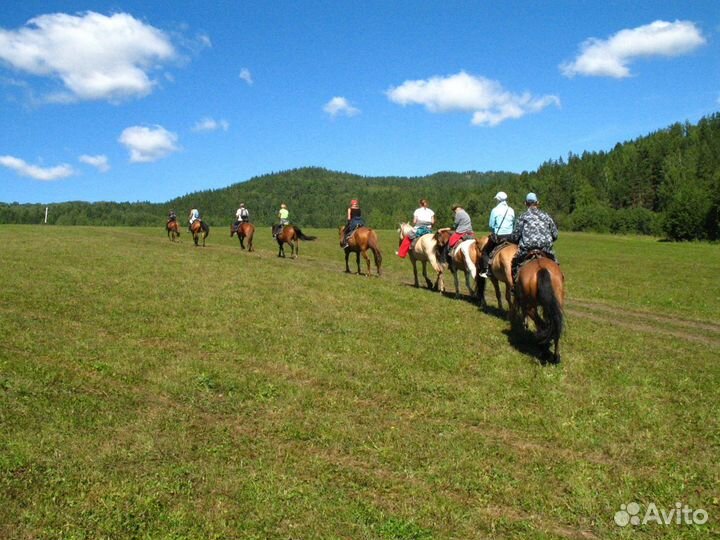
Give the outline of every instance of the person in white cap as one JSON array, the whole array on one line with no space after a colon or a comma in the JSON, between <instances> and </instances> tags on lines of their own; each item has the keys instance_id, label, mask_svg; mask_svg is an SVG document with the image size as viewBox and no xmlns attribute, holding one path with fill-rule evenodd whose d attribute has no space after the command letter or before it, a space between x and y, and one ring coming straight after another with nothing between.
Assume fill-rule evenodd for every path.
<instances>
[{"instance_id":1,"label":"person in white cap","mask_svg":"<svg viewBox=\"0 0 720 540\"><path fill-rule=\"evenodd\" d=\"M480 265L480 277L484 278L488 278L489 255L495 247L511 239L514 228L515 220L515 213L512 207L508 205L507 200L508 196L504 191L499 191L495 196L497 204L491 212L489 222L490 237L482 251L482 257Z\"/></svg>"},{"instance_id":2,"label":"person in white cap","mask_svg":"<svg viewBox=\"0 0 720 540\"><path fill-rule=\"evenodd\" d=\"M250 220L249 211L245 207L244 203L241 202L236 212L236 220L233 226L237 229L243 222L249 222Z\"/></svg>"}]
</instances>

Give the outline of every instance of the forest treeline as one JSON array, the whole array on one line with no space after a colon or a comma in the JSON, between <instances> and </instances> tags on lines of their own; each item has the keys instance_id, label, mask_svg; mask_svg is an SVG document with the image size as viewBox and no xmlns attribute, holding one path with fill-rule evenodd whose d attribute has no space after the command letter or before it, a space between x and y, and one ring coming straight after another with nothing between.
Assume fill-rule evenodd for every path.
<instances>
[{"instance_id":1,"label":"forest treeline","mask_svg":"<svg viewBox=\"0 0 720 540\"><path fill-rule=\"evenodd\" d=\"M618 144L608 152L588 152L548 161L533 172L441 172L421 178L369 177L311 167L268 174L221 189L194 192L164 203L68 202L48 205L48 223L63 225L112 225L163 226L168 211L174 208L183 222L190 208L198 208L210 226L229 226L240 202L244 202L254 223L263 226L272 224L281 202L287 203L293 222L306 227L334 227L343 223L350 198L359 198L368 225L378 228L396 228L399 222L409 220L421 197L428 198L442 225L451 224L451 204L462 204L473 218L476 230L484 231L497 190L507 191L511 205L521 211L524 196L529 190L538 193L542 205L564 230L642 234L660 236L675 240L718 240L720 236L720 112L702 119L696 124L676 124L638 139ZM0 203L0 223L36 224L44 222L45 204Z\"/></svg>"}]
</instances>

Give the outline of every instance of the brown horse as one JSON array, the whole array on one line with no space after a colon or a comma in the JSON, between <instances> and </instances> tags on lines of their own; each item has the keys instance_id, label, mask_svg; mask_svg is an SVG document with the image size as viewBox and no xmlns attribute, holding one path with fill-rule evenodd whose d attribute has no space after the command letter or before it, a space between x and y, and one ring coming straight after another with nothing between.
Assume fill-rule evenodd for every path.
<instances>
[{"instance_id":1,"label":"brown horse","mask_svg":"<svg viewBox=\"0 0 720 540\"><path fill-rule=\"evenodd\" d=\"M196 219L190 227L192 233L195 246L197 247L200 237L202 238L202 246L205 247L205 239L209 234L209 227L206 223L199 219Z\"/></svg>"},{"instance_id":2,"label":"brown horse","mask_svg":"<svg viewBox=\"0 0 720 540\"><path fill-rule=\"evenodd\" d=\"M517 244L507 243L494 254L490 263L488 275L494 287L499 309L503 310L502 305L500 286L499 282L505 283L505 296L508 306L508 314L512 312L512 301L513 279L511 265L512 261L518 250ZM481 279L479 295L484 306L485 304L484 296L486 281ZM478 240L480 249L482 249L489 240L489 234Z\"/></svg>"},{"instance_id":3,"label":"brown horse","mask_svg":"<svg viewBox=\"0 0 720 540\"><path fill-rule=\"evenodd\" d=\"M368 227L363 227L356 228L349 238L346 246L344 246L345 258L346 272L350 273L348 262L349 256L351 252L356 253L357 273L361 275L360 264L360 254L366 262L367 268L367 276L371 277L371 263L366 250L371 250L373 254L378 278L381 274L382 255L378 246L378 241L377 236L374 230ZM340 226L339 230L340 246L343 247L343 240L345 227Z\"/></svg>"},{"instance_id":4,"label":"brown horse","mask_svg":"<svg viewBox=\"0 0 720 540\"><path fill-rule=\"evenodd\" d=\"M539 251L529 255L537 257L522 265L518 272L515 287L515 302L513 306L512 320L514 324L525 323L528 317L534 321L536 329L536 336L546 348L543 354L544 358L549 357L551 362L556 364L560 362L559 342L564 326L564 316L563 312L564 298L564 276L558 264L551 259L543 256ZM554 352L550 355L550 341L554 343ZM538 311L542 307L542 318ZM517 316L520 310L522 317Z\"/></svg>"},{"instance_id":5,"label":"brown horse","mask_svg":"<svg viewBox=\"0 0 720 540\"><path fill-rule=\"evenodd\" d=\"M234 223L231 224L230 229L230 234L231 238L236 232L238 237L240 245L243 250L245 249L244 240L247 239L248 243L248 251L250 252L254 251L253 244L253 237L255 229L254 225L248 222L242 222L236 227Z\"/></svg>"},{"instance_id":6,"label":"brown horse","mask_svg":"<svg viewBox=\"0 0 720 540\"><path fill-rule=\"evenodd\" d=\"M455 287L455 298L460 298L460 289L458 275L459 270L464 272L466 285L471 296L477 296L480 290L480 279L477 270L481 255L481 248L478 244L478 240L474 239L462 241L452 249L452 253L448 252L448 267L453 275ZM449 229L442 229L437 232L438 242L438 248L443 249L448 243L453 231ZM471 286L471 277L475 282L475 286Z\"/></svg>"},{"instance_id":7,"label":"brown horse","mask_svg":"<svg viewBox=\"0 0 720 540\"><path fill-rule=\"evenodd\" d=\"M279 247L278 257L285 257L284 247L284 243L288 243L291 248L291 257L296 258L299 254L299 240L311 241L317 238L314 236L308 236L303 233L302 232L299 227L290 224L282 227L281 229L275 237Z\"/></svg>"},{"instance_id":8,"label":"brown horse","mask_svg":"<svg viewBox=\"0 0 720 540\"><path fill-rule=\"evenodd\" d=\"M168 237L171 241L175 242L178 237L179 237L180 233L180 228L178 222L175 220L169 220L166 224L166 229Z\"/></svg>"}]
</instances>

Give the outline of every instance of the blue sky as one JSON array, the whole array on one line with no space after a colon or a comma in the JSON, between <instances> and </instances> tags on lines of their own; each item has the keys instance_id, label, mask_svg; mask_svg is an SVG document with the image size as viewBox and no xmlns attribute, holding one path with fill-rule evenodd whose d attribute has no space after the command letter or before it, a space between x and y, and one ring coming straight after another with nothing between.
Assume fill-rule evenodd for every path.
<instances>
[{"instance_id":1,"label":"blue sky","mask_svg":"<svg viewBox=\"0 0 720 540\"><path fill-rule=\"evenodd\" d=\"M311 165L369 176L422 176L440 171L532 171L547 160L585 151L609 150L615 145L678 122L692 122L720 110L720 7L716 0L678 1L422 1L138 1L90 2L26 0L6 3L0 11L0 202L124 201L163 202L194 191L221 188L263 174Z\"/></svg>"}]
</instances>

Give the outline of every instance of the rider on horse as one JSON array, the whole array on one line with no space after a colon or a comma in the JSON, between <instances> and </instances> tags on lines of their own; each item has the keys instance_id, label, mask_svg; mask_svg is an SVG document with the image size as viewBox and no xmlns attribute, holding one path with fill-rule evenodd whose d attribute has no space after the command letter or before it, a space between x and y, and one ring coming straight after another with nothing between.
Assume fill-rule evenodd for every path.
<instances>
[{"instance_id":1,"label":"rider on horse","mask_svg":"<svg viewBox=\"0 0 720 540\"><path fill-rule=\"evenodd\" d=\"M365 224L361 216L361 210L358 201L354 199L350 201L350 205L347 211L347 221L343 231L343 237L342 246L343 248L347 247L348 241L356 229L364 226Z\"/></svg>"},{"instance_id":2,"label":"rider on horse","mask_svg":"<svg viewBox=\"0 0 720 540\"><path fill-rule=\"evenodd\" d=\"M527 209L517 220L512 236L512 241L518 244L518 252L512 262L513 277L515 278L520 264L527 258L528 254L534 251L541 251L551 259L557 263L557 258L553 250L553 243L558 237L558 229L552 218L546 213L538 208L538 196L533 192L527 194L526 199Z\"/></svg>"},{"instance_id":3,"label":"rider on horse","mask_svg":"<svg viewBox=\"0 0 720 540\"><path fill-rule=\"evenodd\" d=\"M168 218L167 223L174 222L177 220L177 216L174 210L171 209L168 214Z\"/></svg>"},{"instance_id":4,"label":"rider on horse","mask_svg":"<svg viewBox=\"0 0 720 540\"><path fill-rule=\"evenodd\" d=\"M238 209L236 213L236 220L233 226L237 230L243 222L250 222L249 216L249 212L245 207L244 203L241 202Z\"/></svg>"},{"instance_id":5,"label":"rider on horse","mask_svg":"<svg viewBox=\"0 0 720 540\"><path fill-rule=\"evenodd\" d=\"M189 226L188 228L191 233L192 231L192 226L194 222L201 219L200 216L199 211L195 208L194 208L190 211L189 218Z\"/></svg>"},{"instance_id":6,"label":"rider on horse","mask_svg":"<svg viewBox=\"0 0 720 540\"><path fill-rule=\"evenodd\" d=\"M480 278L488 278L488 269L490 260L489 256L493 249L503 243L511 239L514 227L515 215L514 209L507 204L507 194L501 190L495 195L495 199L498 203L491 212L489 221L489 225L491 233L487 242L483 248L482 254Z\"/></svg>"},{"instance_id":7,"label":"rider on horse","mask_svg":"<svg viewBox=\"0 0 720 540\"><path fill-rule=\"evenodd\" d=\"M428 207L428 201L422 198L419 202L420 206L414 211L413 218L413 225L412 232L407 235L400 246L397 254L402 258L406 256L411 246L413 239L418 238L426 234L432 233L432 228L435 223L435 212Z\"/></svg>"},{"instance_id":8,"label":"rider on horse","mask_svg":"<svg viewBox=\"0 0 720 540\"><path fill-rule=\"evenodd\" d=\"M280 210L278 211L277 216L279 220L279 224L273 227L273 237L277 236L284 226L289 224L289 212L285 203L280 204Z\"/></svg>"},{"instance_id":9,"label":"rider on horse","mask_svg":"<svg viewBox=\"0 0 720 540\"><path fill-rule=\"evenodd\" d=\"M463 241L476 238L473 231L471 219L468 213L458 204L455 204L451 207L454 214L454 223L452 228L440 228L439 232L454 230L447 243L443 248L441 259L445 261L452 266L453 265L451 252L455 247L460 245ZM462 250L468 268L475 267L466 248Z\"/></svg>"}]
</instances>

